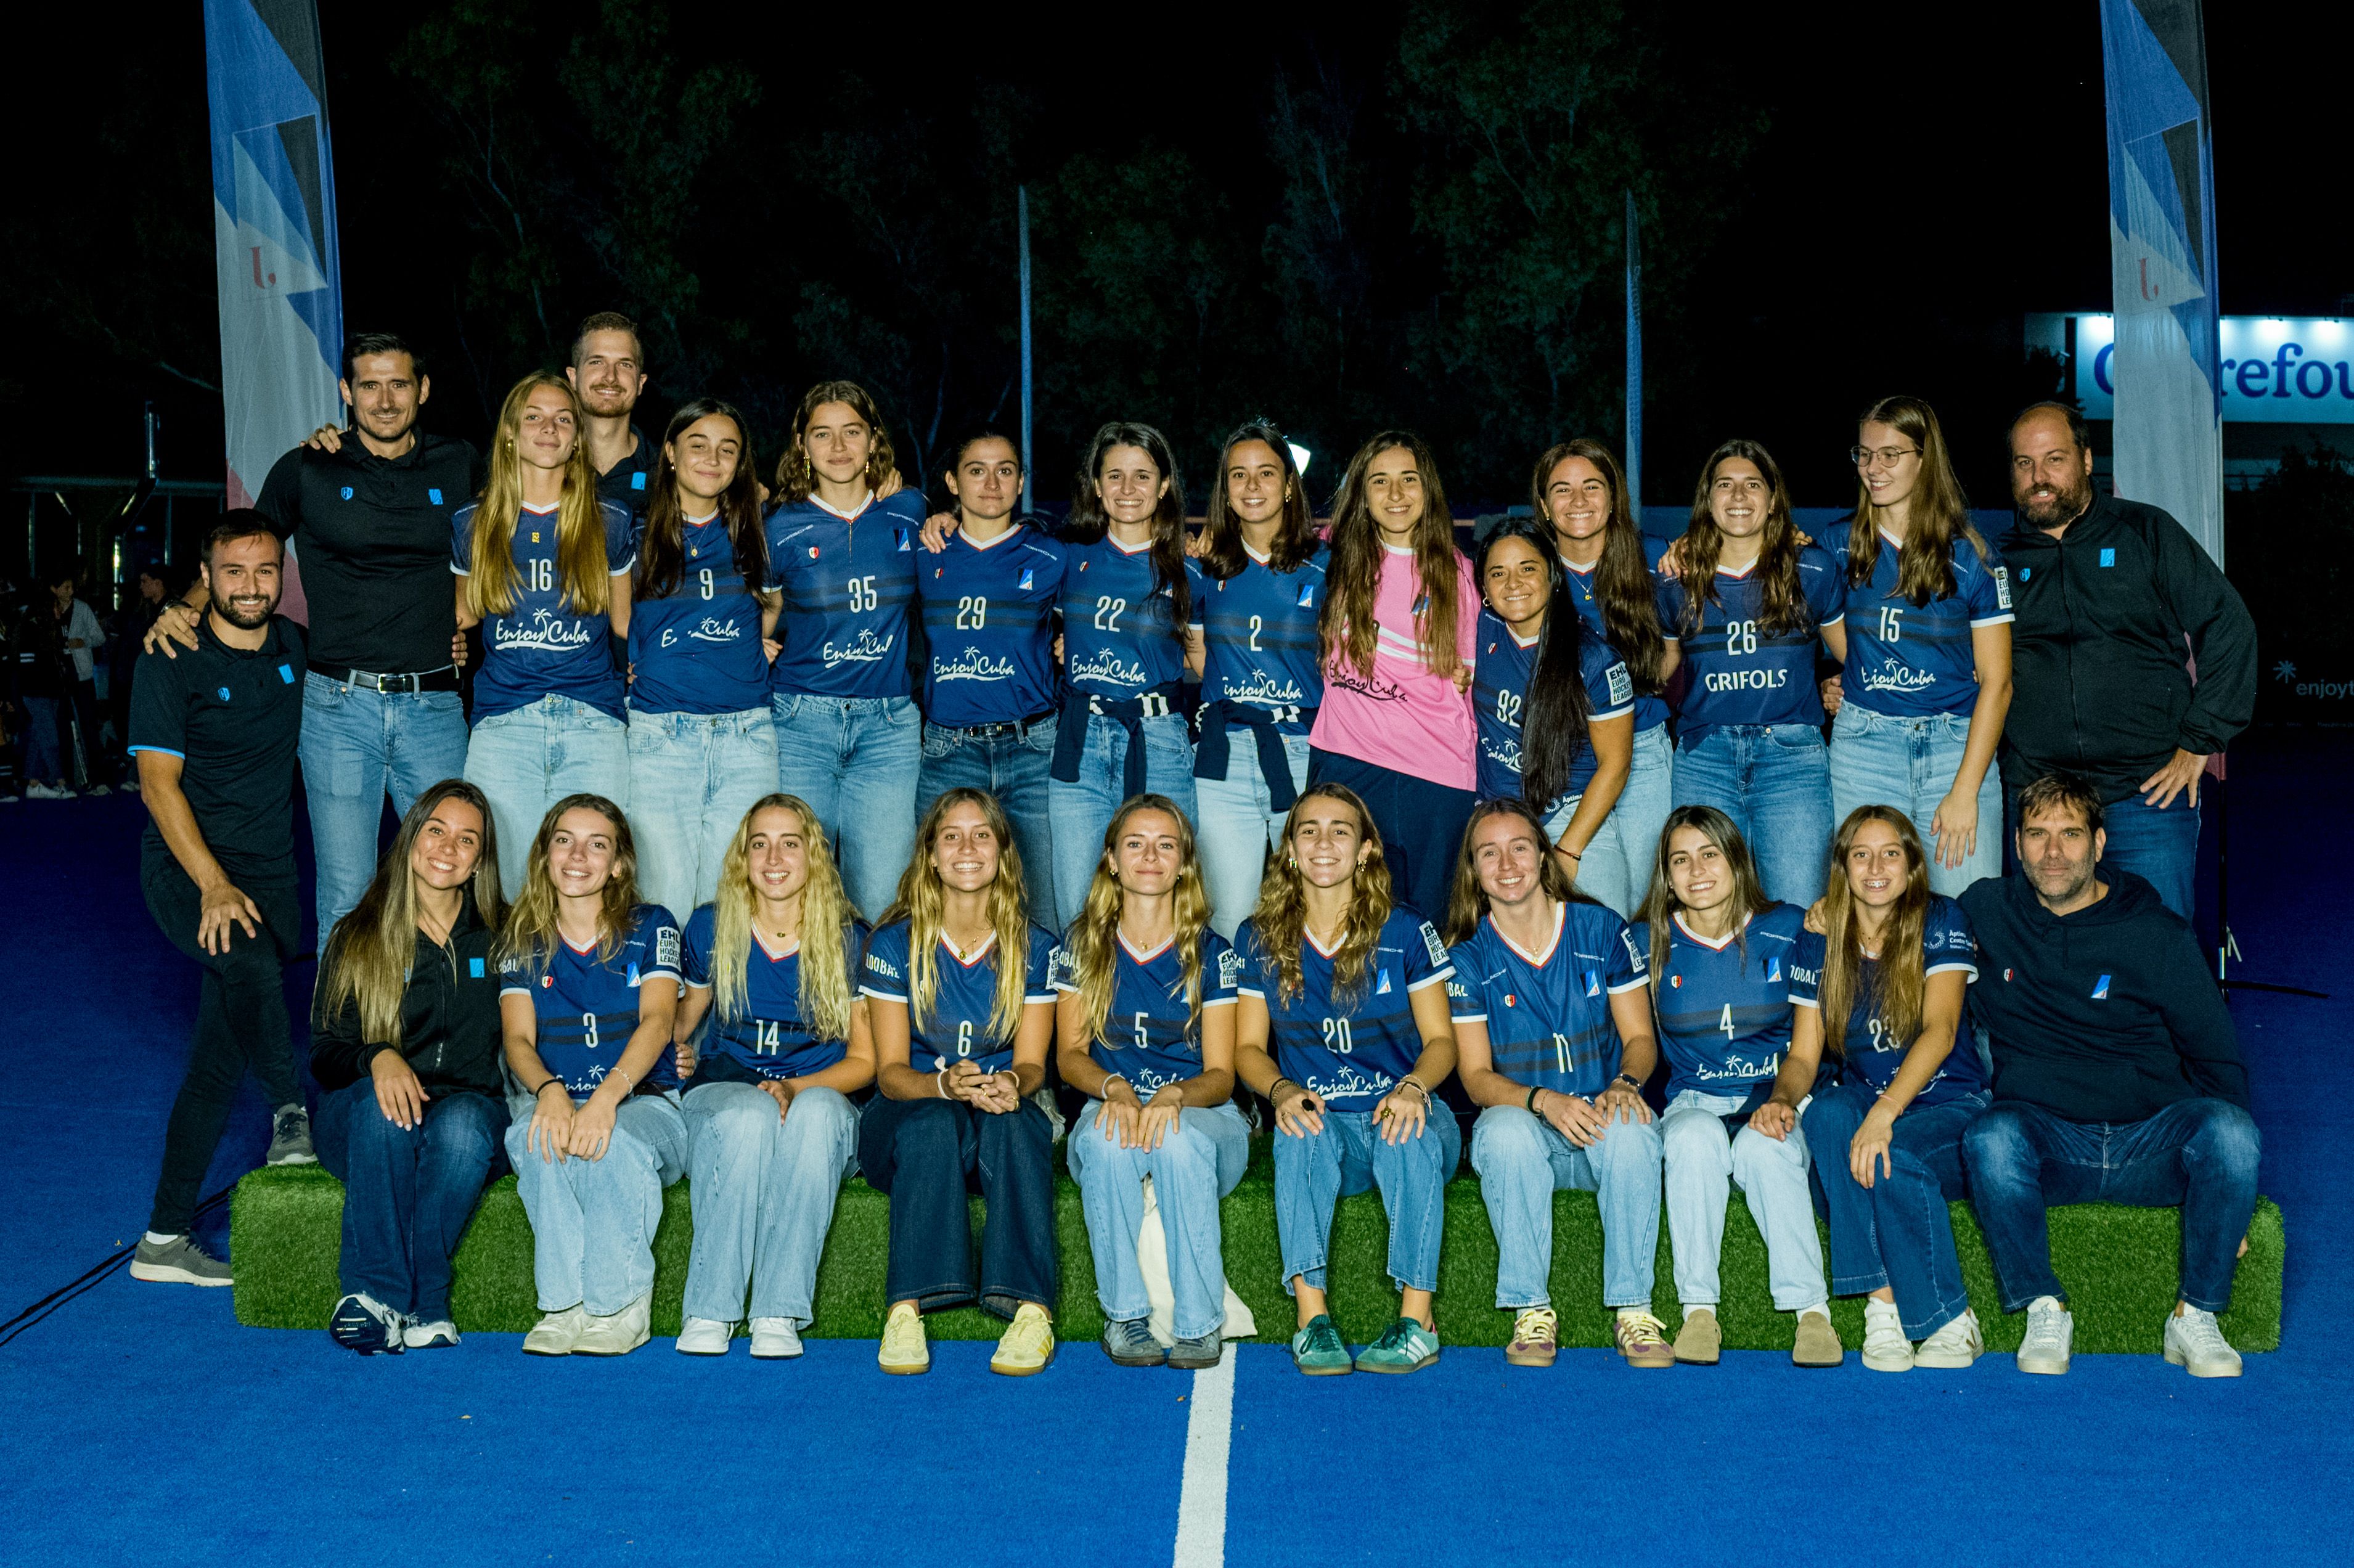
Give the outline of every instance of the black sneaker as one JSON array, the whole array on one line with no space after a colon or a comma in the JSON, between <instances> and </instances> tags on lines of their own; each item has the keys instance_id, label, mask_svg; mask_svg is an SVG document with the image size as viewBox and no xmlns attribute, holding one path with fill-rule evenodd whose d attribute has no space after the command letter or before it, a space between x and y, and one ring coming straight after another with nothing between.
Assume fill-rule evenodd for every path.
<instances>
[{"instance_id":1,"label":"black sneaker","mask_svg":"<svg viewBox=\"0 0 2354 1568\"><path fill-rule=\"evenodd\" d=\"M266 1157L266 1163L270 1166L304 1165L317 1163L309 1118L301 1104L291 1104L279 1107L274 1117L272 1137Z\"/></svg>"},{"instance_id":2,"label":"black sneaker","mask_svg":"<svg viewBox=\"0 0 2354 1568\"><path fill-rule=\"evenodd\" d=\"M345 1296L335 1307L328 1330L337 1343L364 1356L378 1353L400 1354L406 1349L403 1317L365 1293Z\"/></svg>"}]
</instances>

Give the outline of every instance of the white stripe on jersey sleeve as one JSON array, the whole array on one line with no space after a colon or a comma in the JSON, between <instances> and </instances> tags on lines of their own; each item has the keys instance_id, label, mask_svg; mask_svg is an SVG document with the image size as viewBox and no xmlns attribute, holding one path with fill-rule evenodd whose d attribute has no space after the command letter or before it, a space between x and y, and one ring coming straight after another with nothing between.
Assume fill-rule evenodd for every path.
<instances>
[{"instance_id":1,"label":"white stripe on jersey sleeve","mask_svg":"<svg viewBox=\"0 0 2354 1568\"><path fill-rule=\"evenodd\" d=\"M1205 1000L1203 1004L1204 1011L1219 1006L1235 1005L1238 1002L1238 997L1223 997Z\"/></svg>"},{"instance_id":2,"label":"white stripe on jersey sleeve","mask_svg":"<svg viewBox=\"0 0 2354 1568\"><path fill-rule=\"evenodd\" d=\"M1966 959L1954 959L1929 965L1925 968L1925 976L1944 972L1962 972L1968 976L1971 982L1975 982L1979 972L1975 962Z\"/></svg>"},{"instance_id":3,"label":"white stripe on jersey sleeve","mask_svg":"<svg viewBox=\"0 0 2354 1568\"><path fill-rule=\"evenodd\" d=\"M1626 705L1606 711L1589 715L1589 722L1612 719L1631 715L1635 710L1635 705L1630 702Z\"/></svg>"},{"instance_id":4,"label":"white stripe on jersey sleeve","mask_svg":"<svg viewBox=\"0 0 2354 1568\"><path fill-rule=\"evenodd\" d=\"M1650 985L1649 976L1635 979L1620 985L1606 988L1608 993L1612 995L1623 994L1646 989Z\"/></svg>"},{"instance_id":5,"label":"white stripe on jersey sleeve","mask_svg":"<svg viewBox=\"0 0 2354 1568\"><path fill-rule=\"evenodd\" d=\"M1408 985L1407 990L1410 994L1452 979L1455 973L1453 965L1449 964Z\"/></svg>"}]
</instances>

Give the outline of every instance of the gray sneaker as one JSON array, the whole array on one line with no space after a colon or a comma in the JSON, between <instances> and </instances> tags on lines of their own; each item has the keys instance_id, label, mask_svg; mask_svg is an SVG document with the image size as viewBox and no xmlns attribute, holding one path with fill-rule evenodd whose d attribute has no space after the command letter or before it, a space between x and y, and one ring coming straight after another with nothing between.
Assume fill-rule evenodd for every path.
<instances>
[{"instance_id":1,"label":"gray sneaker","mask_svg":"<svg viewBox=\"0 0 2354 1568\"><path fill-rule=\"evenodd\" d=\"M317 1161L308 1114L300 1104L290 1104L279 1107L274 1116L272 1138L266 1157L266 1165L276 1166L313 1164Z\"/></svg>"},{"instance_id":2,"label":"gray sneaker","mask_svg":"<svg viewBox=\"0 0 2354 1568\"><path fill-rule=\"evenodd\" d=\"M1107 1320L1102 1336L1102 1344L1108 1355L1116 1364L1126 1367L1161 1366L1167 1359L1167 1354L1151 1334L1145 1319L1124 1321Z\"/></svg>"},{"instance_id":3,"label":"gray sneaker","mask_svg":"<svg viewBox=\"0 0 2354 1568\"><path fill-rule=\"evenodd\" d=\"M160 1245L141 1238L128 1272L135 1278L147 1282L177 1283L202 1287L232 1287L233 1277L229 1266L199 1249L187 1235L180 1235Z\"/></svg>"},{"instance_id":4,"label":"gray sneaker","mask_svg":"<svg viewBox=\"0 0 2354 1568\"><path fill-rule=\"evenodd\" d=\"M1173 1369L1195 1371L1205 1370L1217 1366L1222 1359L1223 1340L1220 1332L1214 1331L1196 1338L1177 1340L1167 1351L1167 1364Z\"/></svg>"}]
</instances>

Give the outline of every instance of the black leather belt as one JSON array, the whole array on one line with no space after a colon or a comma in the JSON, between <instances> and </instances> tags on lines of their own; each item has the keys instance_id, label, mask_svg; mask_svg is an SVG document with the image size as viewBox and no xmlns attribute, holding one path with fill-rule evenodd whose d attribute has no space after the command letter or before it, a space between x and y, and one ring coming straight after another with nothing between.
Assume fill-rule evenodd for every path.
<instances>
[{"instance_id":1,"label":"black leather belt","mask_svg":"<svg viewBox=\"0 0 2354 1568\"><path fill-rule=\"evenodd\" d=\"M453 666L419 673L379 673L313 662L307 665L308 670L338 683L388 694L411 694L429 692L459 692L461 676Z\"/></svg>"},{"instance_id":2,"label":"black leather belt","mask_svg":"<svg viewBox=\"0 0 2354 1568\"><path fill-rule=\"evenodd\" d=\"M1020 720L1005 721L966 726L950 726L933 724L931 727L945 733L975 739L985 739L1009 736L1025 737L1034 727L1055 719L1057 710L1052 709Z\"/></svg>"}]
</instances>

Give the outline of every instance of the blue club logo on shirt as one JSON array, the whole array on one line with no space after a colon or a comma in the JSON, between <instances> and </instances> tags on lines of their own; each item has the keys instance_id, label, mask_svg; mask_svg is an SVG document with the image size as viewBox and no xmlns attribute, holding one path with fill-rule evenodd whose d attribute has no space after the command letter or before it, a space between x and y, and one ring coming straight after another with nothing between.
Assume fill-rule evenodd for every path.
<instances>
[{"instance_id":1,"label":"blue club logo on shirt","mask_svg":"<svg viewBox=\"0 0 2354 1568\"><path fill-rule=\"evenodd\" d=\"M437 506L442 504L443 499L442 491L437 487L429 487L429 498L430 503Z\"/></svg>"},{"instance_id":2,"label":"blue club logo on shirt","mask_svg":"<svg viewBox=\"0 0 2354 1568\"><path fill-rule=\"evenodd\" d=\"M281 676L282 683L291 684L294 683L294 675L290 663L282 662L278 666L278 672Z\"/></svg>"},{"instance_id":3,"label":"blue club logo on shirt","mask_svg":"<svg viewBox=\"0 0 2354 1568\"><path fill-rule=\"evenodd\" d=\"M2032 567L2021 567L2019 571L2020 579L2023 583L2031 577Z\"/></svg>"},{"instance_id":4,"label":"blue club logo on shirt","mask_svg":"<svg viewBox=\"0 0 2354 1568\"><path fill-rule=\"evenodd\" d=\"M642 493L646 487L646 474L641 471L631 474L631 490Z\"/></svg>"},{"instance_id":5,"label":"blue club logo on shirt","mask_svg":"<svg viewBox=\"0 0 2354 1568\"><path fill-rule=\"evenodd\" d=\"M1587 982L1585 994L1588 997L1597 997L1603 994L1598 974L1589 970L1587 977Z\"/></svg>"},{"instance_id":6,"label":"blue club logo on shirt","mask_svg":"<svg viewBox=\"0 0 2354 1568\"><path fill-rule=\"evenodd\" d=\"M228 686L224 685L217 688L217 695L221 701L228 702L232 700L232 691Z\"/></svg>"},{"instance_id":7,"label":"blue club logo on shirt","mask_svg":"<svg viewBox=\"0 0 2354 1568\"><path fill-rule=\"evenodd\" d=\"M901 528L894 530L896 552L900 553L910 553L911 547L909 534L907 530Z\"/></svg>"},{"instance_id":8,"label":"blue club logo on shirt","mask_svg":"<svg viewBox=\"0 0 2354 1568\"><path fill-rule=\"evenodd\" d=\"M469 959L469 972L471 978L479 979L485 978L485 960L479 956Z\"/></svg>"},{"instance_id":9,"label":"blue club logo on shirt","mask_svg":"<svg viewBox=\"0 0 2354 1568\"><path fill-rule=\"evenodd\" d=\"M1378 981L1373 993L1377 995L1391 993L1392 986L1389 973L1385 968L1378 971Z\"/></svg>"},{"instance_id":10,"label":"blue club logo on shirt","mask_svg":"<svg viewBox=\"0 0 2354 1568\"><path fill-rule=\"evenodd\" d=\"M1312 585L1304 585L1300 589L1296 602L1299 608L1313 608L1314 604Z\"/></svg>"},{"instance_id":11,"label":"blue club logo on shirt","mask_svg":"<svg viewBox=\"0 0 2354 1568\"><path fill-rule=\"evenodd\" d=\"M1770 983L1781 981L1782 976L1778 958L1769 958L1766 977L1766 980Z\"/></svg>"},{"instance_id":12,"label":"blue club logo on shirt","mask_svg":"<svg viewBox=\"0 0 2354 1568\"><path fill-rule=\"evenodd\" d=\"M1034 588L1034 571L1030 568L1024 568L1018 582L1018 591L1031 591Z\"/></svg>"},{"instance_id":13,"label":"blue club logo on shirt","mask_svg":"<svg viewBox=\"0 0 2354 1568\"><path fill-rule=\"evenodd\" d=\"M2099 976L2091 995L2091 1000L2107 1000L2112 976L2105 972Z\"/></svg>"},{"instance_id":14,"label":"blue club logo on shirt","mask_svg":"<svg viewBox=\"0 0 2354 1568\"><path fill-rule=\"evenodd\" d=\"M340 488L340 498L345 501L353 500L354 495L354 489L350 486L345 486Z\"/></svg>"},{"instance_id":15,"label":"blue club logo on shirt","mask_svg":"<svg viewBox=\"0 0 2354 1568\"><path fill-rule=\"evenodd\" d=\"M2105 547L2099 552L2099 565L2103 567L2111 567L2115 566L2115 548Z\"/></svg>"}]
</instances>

